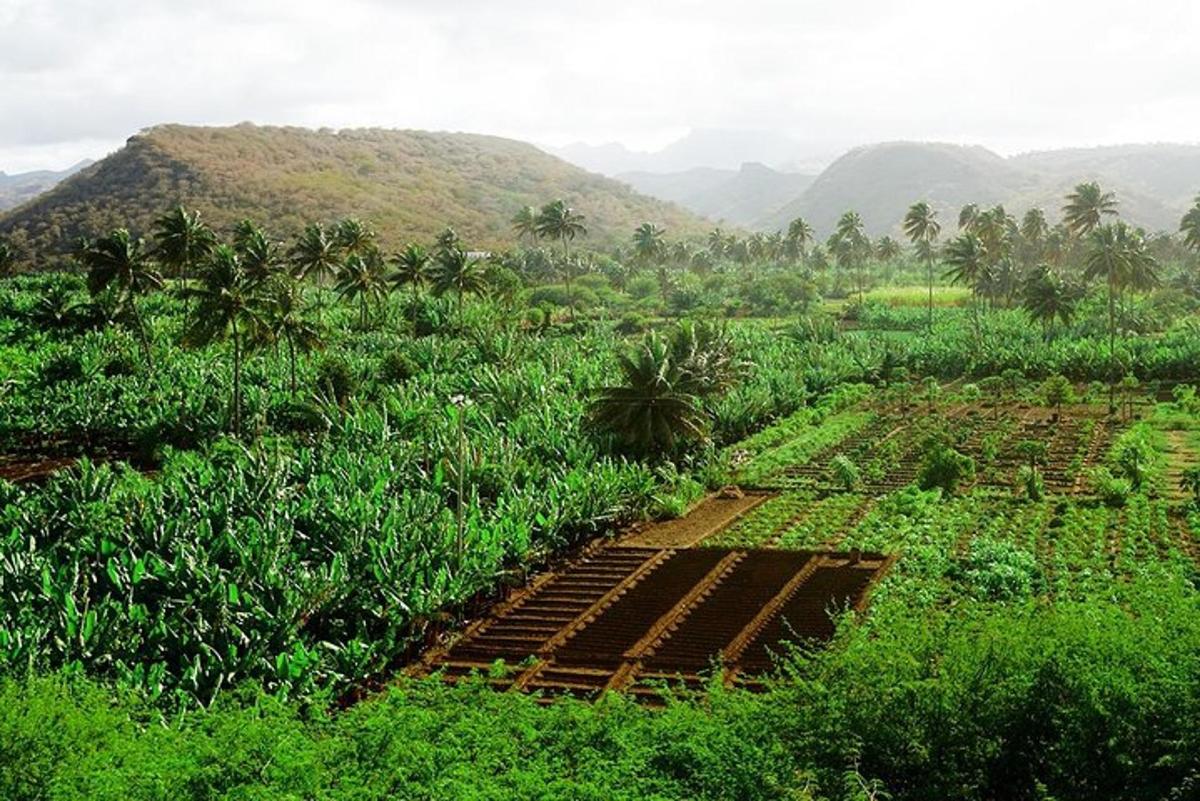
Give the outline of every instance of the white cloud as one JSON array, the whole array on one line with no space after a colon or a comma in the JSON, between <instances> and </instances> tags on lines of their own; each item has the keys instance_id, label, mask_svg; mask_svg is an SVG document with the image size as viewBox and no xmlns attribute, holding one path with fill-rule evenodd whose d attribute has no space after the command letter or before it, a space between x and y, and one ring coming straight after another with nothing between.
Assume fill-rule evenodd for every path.
<instances>
[{"instance_id":1,"label":"white cloud","mask_svg":"<svg viewBox=\"0 0 1200 801\"><path fill-rule=\"evenodd\" d=\"M785 131L814 143L843 146L885 139L907 138L978 142L1005 152L1041 147L1137 140L1195 140L1200 129L1200 98L1191 85L1200 69L1200 52L1192 40L1200 12L1190 0L1164 0L1133 9L1115 0L1008 1L1002 4L938 0L831 2L812 0L749 0L720 4L690 0L536 3L529 0L441 0L437 2L220 0L191 4L168 0L0 0L0 170L59 165L113 148L139 128L161 122L226 124L241 121L340 127L362 125L474 130L551 143L620 140L636 147L657 144L689 127L759 128Z\"/></svg>"}]
</instances>

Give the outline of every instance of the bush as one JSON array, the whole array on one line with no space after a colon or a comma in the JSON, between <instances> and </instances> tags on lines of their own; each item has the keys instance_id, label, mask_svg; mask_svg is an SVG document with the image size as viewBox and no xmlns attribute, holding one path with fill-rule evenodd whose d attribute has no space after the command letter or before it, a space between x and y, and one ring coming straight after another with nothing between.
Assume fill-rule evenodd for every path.
<instances>
[{"instance_id":1,"label":"bush","mask_svg":"<svg viewBox=\"0 0 1200 801\"><path fill-rule=\"evenodd\" d=\"M975 476L975 464L974 460L946 445L941 443L934 445L923 461L918 478L919 486L923 489L941 488L946 494L954 494L960 483L972 481Z\"/></svg>"},{"instance_id":2,"label":"bush","mask_svg":"<svg viewBox=\"0 0 1200 801\"><path fill-rule=\"evenodd\" d=\"M41 369L40 380L48 384L79 381L85 377L85 369L81 358L76 353L58 353L48 359Z\"/></svg>"},{"instance_id":3,"label":"bush","mask_svg":"<svg viewBox=\"0 0 1200 801\"><path fill-rule=\"evenodd\" d=\"M396 349L386 354L380 362L379 373L384 381L397 384L405 382L421 372L420 367L406 350Z\"/></svg>"},{"instance_id":4,"label":"bush","mask_svg":"<svg viewBox=\"0 0 1200 801\"><path fill-rule=\"evenodd\" d=\"M358 381L350 366L346 360L335 356L325 356L318 365L316 386L317 392L329 398L339 405L343 405L354 395L358 387Z\"/></svg>"},{"instance_id":5,"label":"bush","mask_svg":"<svg viewBox=\"0 0 1200 801\"><path fill-rule=\"evenodd\" d=\"M330 421L320 406L310 401L288 401L271 408L268 414L268 422L278 433L309 434L318 434L326 432L330 427Z\"/></svg>"}]
</instances>

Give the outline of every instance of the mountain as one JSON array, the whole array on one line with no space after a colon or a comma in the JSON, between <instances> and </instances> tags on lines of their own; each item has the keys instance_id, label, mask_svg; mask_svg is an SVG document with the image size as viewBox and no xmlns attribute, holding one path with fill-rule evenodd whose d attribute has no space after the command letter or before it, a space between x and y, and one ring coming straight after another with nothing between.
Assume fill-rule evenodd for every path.
<instances>
[{"instance_id":1,"label":"mountain","mask_svg":"<svg viewBox=\"0 0 1200 801\"><path fill-rule=\"evenodd\" d=\"M1004 158L982 147L932 143L894 142L855 148L826 168L800 195L756 226L769 230L782 229L795 216L805 217L821 235L831 231L842 212L853 209L860 213L870 234L897 233L907 207L916 200L926 199L942 213L943 229L953 229L959 208L968 203L987 205L1001 203L1018 216L1030 207L1042 207L1053 221L1057 218L1065 195L1078 183L1093 179L1117 194L1122 218L1151 230L1174 230L1200 186L1200 145L1141 145L1039 152Z\"/></svg>"},{"instance_id":2,"label":"mountain","mask_svg":"<svg viewBox=\"0 0 1200 801\"><path fill-rule=\"evenodd\" d=\"M79 235L93 235L123 224L144 236L157 215L179 203L198 209L209 223L225 231L242 218L254 219L280 238L295 235L306 223L356 215L374 224L387 248L409 241L429 241L449 224L473 247L499 247L513 242L510 219L521 206L541 204L560 196L586 216L590 245L605 246L626 241L637 224L650 220L680 235L702 233L711 225L677 206L640 195L621 182L589 173L524 142L472 134L370 129L335 131L241 125L229 127L158 126L134 135L122 149L66 180L42 196L0 218L0 236L10 236L23 253L62 254Z\"/></svg>"},{"instance_id":3,"label":"mountain","mask_svg":"<svg viewBox=\"0 0 1200 801\"><path fill-rule=\"evenodd\" d=\"M9 175L0 170L0 212L17 206L30 200L65 179L93 163L91 160L84 160L62 171L43 170Z\"/></svg>"},{"instance_id":4,"label":"mountain","mask_svg":"<svg viewBox=\"0 0 1200 801\"><path fill-rule=\"evenodd\" d=\"M676 203L711 220L756 229L764 219L771 219L778 210L805 190L813 181L813 175L778 171L759 163L745 163L737 170L699 168L673 173L629 172L616 176L641 193Z\"/></svg>"},{"instance_id":5,"label":"mountain","mask_svg":"<svg viewBox=\"0 0 1200 801\"><path fill-rule=\"evenodd\" d=\"M704 168L732 171L747 163L761 163L782 171L815 173L828 164L838 150L828 142L804 141L772 131L716 129L701 128L693 130L678 140L657 151L634 151L618 143L595 145L575 143L559 148L546 147L547 151L591 171L613 176L635 172L672 173Z\"/></svg>"}]
</instances>

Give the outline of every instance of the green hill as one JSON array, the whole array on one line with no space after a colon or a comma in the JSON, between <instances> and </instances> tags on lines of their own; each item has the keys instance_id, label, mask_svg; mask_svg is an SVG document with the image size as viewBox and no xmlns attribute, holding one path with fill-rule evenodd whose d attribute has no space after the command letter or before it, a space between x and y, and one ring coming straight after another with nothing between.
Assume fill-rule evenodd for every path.
<instances>
[{"instance_id":1,"label":"green hill","mask_svg":"<svg viewBox=\"0 0 1200 801\"><path fill-rule=\"evenodd\" d=\"M295 235L306 223L356 215L375 225L385 246L396 247L407 241L428 241L449 224L471 245L488 249L513 242L510 220L519 207L562 197L587 217L588 243L596 247L625 242L640 222L656 222L676 236L702 233L711 225L679 207L640 195L618 181L591 174L527 144L502 138L470 134L372 129L336 131L242 125L221 128L165 125L132 136L122 149L68 179L42 195L0 217L0 235L11 238L19 250L35 262L66 251L77 236L101 233L121 224L145 235L157 215L179 203L198 209L211 224L224 230L242 218L254 218L279 237Z\"/></svg>"}]
</instances>

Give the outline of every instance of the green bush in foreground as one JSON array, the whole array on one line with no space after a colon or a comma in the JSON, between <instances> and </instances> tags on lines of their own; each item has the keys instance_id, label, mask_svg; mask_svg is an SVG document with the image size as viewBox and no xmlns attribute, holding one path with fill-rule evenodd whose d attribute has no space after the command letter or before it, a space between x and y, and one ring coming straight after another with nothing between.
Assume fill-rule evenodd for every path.
<instances>
[{"instance_id":1,"label":"green bush in foreground","mask_svg":"<svg viewBox=\"0 0 1200 801\"><path fill-rule=\"evenodd\" d=\"M836 649L793 660L777 685L763 696L718 689L699 701L675 702L656 712L614 696L593 705L569 701L543 707L526 695L493 692L480 683L448 688L435 681L410 682L341 713L325 714L323 704L288 704L246 691L224 693L214 707L162 723L151 709L130 698L116 699L97 685L55 677L0 681L0 797L7 799L547 799L865 799L868 787L898 799L1129 799L1195 798L1200 763L1200 596L1190 587L1141 581L1088 600L1005 604L965 601L955 611L886 604L866 624L847 630Z\"/></svg>"}]
</instances>

